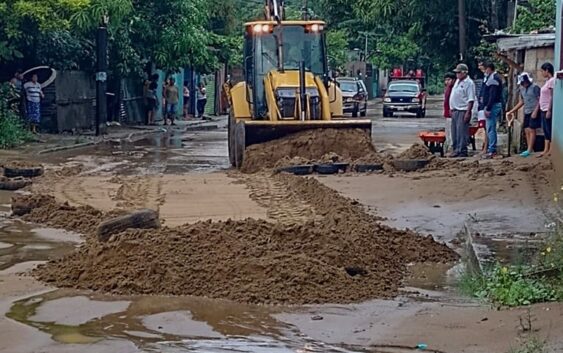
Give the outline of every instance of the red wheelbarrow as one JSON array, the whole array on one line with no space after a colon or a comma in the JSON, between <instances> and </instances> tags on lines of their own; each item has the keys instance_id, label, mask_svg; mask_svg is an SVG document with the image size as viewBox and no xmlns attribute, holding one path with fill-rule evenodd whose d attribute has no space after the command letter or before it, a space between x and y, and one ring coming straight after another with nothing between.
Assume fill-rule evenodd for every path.
<instances>
[{"instance_id":1,"label":"red wheelbarrow","mask_svg":"<svg viewBox=\"0 0 563 353\"><path fill-rule=\"evenodd\" d=\"M429 149L431 153L440 153L440 157L444 157L445 152L444 147L446 140L446 135L444 131L431 132L429 131L424 131L419 133L419 136L423 142L425 146Z\"/></svg>"}]
</instances>

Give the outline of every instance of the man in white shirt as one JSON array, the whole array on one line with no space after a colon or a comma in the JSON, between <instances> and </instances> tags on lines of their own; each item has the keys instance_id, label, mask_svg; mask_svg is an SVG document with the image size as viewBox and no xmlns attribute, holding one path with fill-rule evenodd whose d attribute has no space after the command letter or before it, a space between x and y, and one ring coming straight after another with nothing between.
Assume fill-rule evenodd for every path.
<instances>
[{"instance_id":1,"label":"man in white shirt","mask_svg":"<svg viewBox=\"0 0 563 353\"><path fill-rule=\"evenodd\" d=\"M475 85L468 75L468 67L464 64L459 64L454 71L456 74L457 79L452 90L450 98L450 106L452 118L452 141L453 153L449 156L453 158L468 157L469 130L469 126L472 116L473 107L476 99L475 92Z\"/></svg>"}]
</instances>

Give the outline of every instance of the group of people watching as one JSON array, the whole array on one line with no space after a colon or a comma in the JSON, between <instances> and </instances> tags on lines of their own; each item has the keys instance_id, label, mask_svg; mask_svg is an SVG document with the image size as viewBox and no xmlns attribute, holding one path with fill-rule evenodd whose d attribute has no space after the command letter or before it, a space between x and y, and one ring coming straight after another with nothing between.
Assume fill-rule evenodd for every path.
<instances>
[{"instance_id":1,"label":"group of people watching","mask_svg":"<svg viewBox=\"0 0 563 353\"><path fill-rule=\"evenodd\" d=\"M469 134L471 121L477 115L478 127L485 129L485 141L483 151L483 158L490 159L496 157L498 138L497 129L503 110L503 91L504 81L502 77L496 70L493 62L479 63L479 69L485 74L481 87L477 90L475 83L469 76L469 67L464 64L459 64L453 72L445 74L444 115L446 122L446 131L447 145L452 148L451 158L468 157ZM531 75L525 71L518 76L520 102L512 109L506 112L506 116L509 126L513 124L517 113L520 109L524 109L523 127L525 131L527 150L521 153L520 157L530 157L534 152L534 147L536 139L536 130L542 127L545 140L544 150L537 157L549 156L551 152L554 76L554 68L552 64L546 63L541 66L541 73L545 81L541 88L535 84Z\"/></svg>"},{"instance_id":2,"label":"group of people watching","mask_svg":"<svg viewBox=\"0 0 563 353\"><path fill-rule=\"evenodd\" d=\"M176 116L178 111L178 107L180 100L180 90L177 86L175 80L172 76L164 81L162 89L162 114L166 125L175 125ZM156 124L156 113L160 105L158 95L158 85L159 75L153 74L150 79L145 81L144 90L145 105L147 110L147 124L152 125ZM200 82L197 88L196 95L197 100L196 109L196 117L200 119L204 118L205 107L207 103L207 94L204 82ZM191 95L189 86L189 82L185 81L182 88L183 106L182 111L184 120L189 119L189 109L191 101Z\"/></svg>"}]
</instances>

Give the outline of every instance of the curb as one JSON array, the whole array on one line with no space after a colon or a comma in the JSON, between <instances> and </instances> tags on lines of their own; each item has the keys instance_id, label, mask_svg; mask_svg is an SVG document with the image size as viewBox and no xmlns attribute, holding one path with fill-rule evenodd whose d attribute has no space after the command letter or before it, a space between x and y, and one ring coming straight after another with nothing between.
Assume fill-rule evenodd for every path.
<instances>
[{"instance_id":1,"label":"curb","mask_svg":"<svg viewBox=\"0 0 563 353\"><path fill-rule=\"evenodd\" d=\"M469 271L476 274L481 275L483 274L483 268L481 262L480 262L475 249L474 242L473 232L469 226L468 222L464 222L463 230L466 236L466 240L464 246L464 251L467 257L467 267Z\"/></svg>"},{"instance_id":2,"label":"curb","mask_svg":"<svg viewBox=\"0 0 563 353\"><path fill-rule=\"evenodd\" d=\"M141 137L154 134L161 133L164 131L160 130L152 130L150 131L144 131L136 133L131 133L127 135L123 135L112 137L107 136L100 139L96 141L91 141L83 143L65 146L60 146L47 149L39 151L37 154L40 155L57 152L83 148L93 146L95 146L110 140L121 139L130 139L136 137Z\"/></svg>"}]
</instances>

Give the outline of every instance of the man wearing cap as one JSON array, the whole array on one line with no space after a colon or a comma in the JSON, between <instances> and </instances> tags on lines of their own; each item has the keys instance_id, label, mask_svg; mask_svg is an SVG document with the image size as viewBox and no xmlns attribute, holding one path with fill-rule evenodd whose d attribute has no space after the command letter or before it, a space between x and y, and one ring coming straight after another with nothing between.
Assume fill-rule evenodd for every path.
<instances>
[{"instance_id":1,"label":"man wearing cap","mask_svg":"<svg viewBox=\"0 0 563 353\"><path fill-rule=\"evenodd\" d=\"M533 79L529 73L525 72L518 76L518 84L520 87L520 99L518 104L506 114L509 125L511 125L515 118L515 113L523 107L524 109L524 117L523 128L525 129L525 133L527 145L527 150L520 154L521 157L529 157L534 151L534 146L536 138L536 129L541 128L541 119L539 118L538 105L541 90L540 87L533 83Z\"/></svg>"},{"instance_id":2,"label":"man wearing cap","mask_svg":"<svg viewBox=\"0 0 563 353\"><path fill-rule=\"evenodd\" d=\"M452 115L452 142L453 152L450 157L455 158L468 156L469 131L469 124L471 120L473 108L476 98L474 82L469 78L467 65L463 64L459 64L454 71L457 78L450 97L450 107Z\"/></svg>"}]
</instances>

